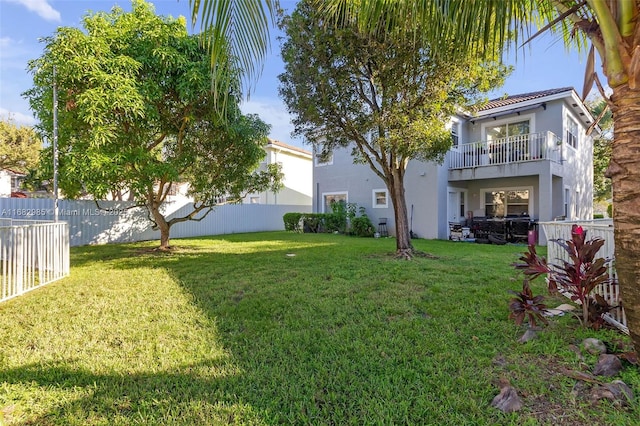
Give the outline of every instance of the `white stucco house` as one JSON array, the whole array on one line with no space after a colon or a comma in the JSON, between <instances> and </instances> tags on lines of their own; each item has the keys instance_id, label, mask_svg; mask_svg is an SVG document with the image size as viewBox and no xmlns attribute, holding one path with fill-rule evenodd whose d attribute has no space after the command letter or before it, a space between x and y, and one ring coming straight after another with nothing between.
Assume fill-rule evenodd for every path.
<instances>
[{"instance_id":1,"label":"white stucco house","mask_svg":"<svg viewBox=\"0 0 640 426\"><path fill-rule=\"evenodd\" d=\"M313 175L313 156L311 152L270 138L268 143L265 147L265 157L261 164L261 169L265 169L268 164L280 164L282 168L283 177L283 187L279 192L275 193L271 191L250 194L245 197L244 203L261 204L300 205L311 205L313 193L312 183Z\"/></svg>"},{"instance_id":2,"label":"white stucco house","mask_svg":"<svg viewBox=\"0 0 640 426\"><path fill-rule=\"evenodd\" d=\"M21 190L20 186L26 175L22 173L9 169L0 169L0 197L10 197Z\"/></svg>"},{"instance_id":3,"label":"white stucco house","mask_svg":"<svg viewBox=\"0 0 640 426\"><path fill-rule=\"evenodd\" d=\"M442 164L414 161L409 163L405 177L406 200L413 233L422 238L449 239L451 223L464 223L470 216L495 220L524 217L537 221L549 221L560 218L575 220L593 218L593 137L586 134L594 119L573 88L566 87L493 99L475 115L461 114L451 118L452 147ZM316 158L313 170L313 211L328 212L331 200L342 200L363 206L374 224L387 217L389 233L394 234L394 215L389 194L382 181L367 165L353 164L350 147L334 151L331 158L323 162ZM540 242L545 243L545 235L540 235Z\"/></svg>"}]
</instances>

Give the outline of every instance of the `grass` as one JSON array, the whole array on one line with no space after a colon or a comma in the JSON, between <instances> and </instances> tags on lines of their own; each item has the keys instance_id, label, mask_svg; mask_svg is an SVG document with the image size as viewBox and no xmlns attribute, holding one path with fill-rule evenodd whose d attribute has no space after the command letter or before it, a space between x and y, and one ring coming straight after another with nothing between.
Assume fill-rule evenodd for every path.
<instances>
[{"instance_id":1,"label":"grass","mask_svg":"<svg viewBox=\"0 0 640 426\"><path fill-rule=\"evenodd\" d=\"M395 242L390 239L362 239L333 235L315 235L278 232L176 240L174 254L152 252L153 243L85 247L72 249L72 276L0 306L0 424L76 425L193 424L433 424L480 425L491 424L637 424L640 411L637 397L628 407L589 403L577 389L576 381L561 373L563 368L587 372L596 360L587 356L584 360L571 348L588 335L623 345L627 341L614 331L595 332L576 329L577 320L565 317L554 321L536 340L525 345L516 342L523 331L507 319L508 290L522 286L511 266L525 246L490 246L415 239L416 247L433 255L409 262L392 259ZM489 406L501 377L508 378L524 399L524 410L506 415ZM628 366L619 378L639 392L640 376L638 370Z\"/></svg>"}]
</instances>

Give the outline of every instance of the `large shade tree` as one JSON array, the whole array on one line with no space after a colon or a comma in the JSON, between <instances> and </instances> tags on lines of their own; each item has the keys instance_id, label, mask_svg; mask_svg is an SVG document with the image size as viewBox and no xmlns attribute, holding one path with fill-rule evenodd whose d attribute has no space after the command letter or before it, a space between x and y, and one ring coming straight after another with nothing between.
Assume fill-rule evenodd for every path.
<instances>
[{"instance_id":1,"label":"large shade tree","mask_svg":"<svg viewBox=\"0 0 640 426\"><path fill-rule=\"evenodd\" d=\"M265 154L263 148L267 141L268 126L256 116L244 116L239 112L237 87L228 94L224 110L220 109L211 87L212 72L209 55L197 36L188 35L184 19L156 16L152 6L141 0L134 0L132 10L128 13L116 7L109 13L88 14L83 21L84 30L69 27L59 28L55 35L47 38L44 54L29 64L34 78L34 87L25 93L41 124L39 130L51 140L53 131L52 100L54 83L58 92L59 116L60 187L68 198L87 193L98 199L117 192L128 191L136 202L145 207L161 234L161 248L169 248L170 226L183 221L201 219L217 204L224 201L240 199L245 193L270 189L277 190L281 176L277 165L261 172L256 170ZM189 192L195 201L193 211L183 216L167 218L161 208L176 183L189 183ZM51 155L46 155L43 170L51 170Z\"/></svg>"},{"instance_id":2,"label":"large shade tree","mask_svg":"<svg viewBox=\"0 0 640 426\"><path fill-rule=\"evenodd\" d=\"M481 54L492 51L486 48L497 45L512 34L518 44L527 41L536 30L549 30L563 35L567 45L585 46L590 43L585 80L584 97L594 84L599 87L613 113L614 131L611 159L607 174L612 180L613 193L616 263L623 303L631 336L636 352L640 351L640 196L640 79L640 0L487 0L479 1L457 0L434 0L428 1L406 0L330 0L321 2L329 16L340 22L350 16L357 16L362 28L378 34L392 33L393 28L420 27L422 36L435 41L451 38L457 40L460 54L470 50ZM596 52L600 58L606 82L611 90L610 96L605 93L594 69ZM473 42L478 35L484 36L479 43ZM384 23L380 24L381 13L386 16Z\"/></svg>"},{"instance_id":3,"label":"large shade tree","mask_svg":"<svg viewBox=\"0 0 640 426\"><path fill-rule=\"evenodd\" d=\"M356 19L344 21L337 27L327 27L314 2L301 0L291 16L282 20L287 37L281 49L286 71L280 77L281 85L280 92L294 118L295 132L313 144L316 152L327 154L338 148L351 148L354 161L368 165L387 187L394 210L397 250L400 256L411 257L412 249L405 197L404 179L407 165L412 160L440 162L451 146L451 136L447 126L458 108L469 109L483 100L482 93L502 84L505 68L486 61L478 61L476 56L434 55L431 46L419 37L380 37L375 34L359 31ZM456 48L452 43L448 50Z\"/></svg>"}]
</instances>

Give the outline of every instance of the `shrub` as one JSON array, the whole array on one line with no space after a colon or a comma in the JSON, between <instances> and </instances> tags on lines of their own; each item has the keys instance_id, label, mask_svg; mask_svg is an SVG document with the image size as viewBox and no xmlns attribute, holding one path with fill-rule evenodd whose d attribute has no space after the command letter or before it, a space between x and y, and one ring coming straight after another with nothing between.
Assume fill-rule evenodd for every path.
<instances>
[{"instance_id":1,"label":"shrub","mask_svg":"<svg viewBox=\"0 0 640 426\"><path fill-rule=\"evenodd\" d=\"M572 301L580 303L582 307L582 325L590 325L594 328L599 328L603 322L602 315L612 309L600 295L591 295L592 291L599 285L609 283L608 267L609 259L595 258L596 253L604 244L604 240L596 237L586 242L586 230L577 225L572 225L571 240L550 240L562 247L567 252L569 260L560 260L561 264L548 264L545 258L537 254L534 244L528 247L528 251L519 259L524 262L515 264L516 269L522 270L526 277L525 281L532 280L543 274L548 274L548 287L550 294L559 292L570 297Z\"/></svg>"},{"instance_id":2,"label":"shrub","mask_svg":"<svg viewBox=\"0 0 640 426\"><path fill-rule=\"evenodd\" d=\"M306 213L302 214L303 232L308 233L316 233L323 232L326 227L325 223L327 214L319 213Z\"/></svg>"},{"instance_id":3,"label":"shrub","mask_svg":"<svg viewBox=\"0 0 640 426\"><path fill-rule=\"evenodd\" d=\"M547 319L543 316L547 306L543 304L544 297L540 295L534 297L531 290L528 279L523 279L523 288L521 292L509 291L516 296L510 300L509 305L510 313L509 318L514 320L517 325L521 325L526 317L529 325L529 327L536 327L538 321L547 324Z\"/></svg>"},{"instance_id":4,"label":"shrub","mask_svg":"<svg viewBox=\"0 0 640 426\"><path fill-rule=\"evenodd\" d=\"M336 232L345 233L347 224L347 212L348 208L347 204L343 201L335 201L331 203L332 213L326 214L325 223L327 232Z\"/></svg>"},{"instance_id":5,"label":"shrub","mask_svg":"<svg viewBox=\"0 0 640 426\"><path fill-rule=\"evenodd\" d=\"M286 232L287 231L301 232L301 219L303 215L302 213L289 212L291 213L286 213L283 217L284 224Z\"/></svg>"},{"instance_id":6,"label":"shrub","mask_svg":"<svg viewBox=\"0 0 640 426\"><path fill-rule=\"evenodd\" d=\"M604 218L604 214L599 214L597 213L593 215L593 218L596 219L602 219Z\"/></svg>"},{"instance_id":7,"label":"shrub","mask_svg":"<svg viewBox=\"0 0 640 426\"><path fill-rule=\"evenodd\" d=\"M613 204L609 203L607 206L607 214L609 218L612 218L613 216Z\"/></svg>"},{"instance_id":8,"label":"shrub","mask_svg":"<svg viewBox=\"0 0 640 426\"><path fill-rule=\"evenodd\" d=\"M356 236L363 237L372 237L374 234L374 227L371 221L366 214L364 207L360 207L359 210L360 215L351 218L351 233Z\"/></svg>"}]
</instances>

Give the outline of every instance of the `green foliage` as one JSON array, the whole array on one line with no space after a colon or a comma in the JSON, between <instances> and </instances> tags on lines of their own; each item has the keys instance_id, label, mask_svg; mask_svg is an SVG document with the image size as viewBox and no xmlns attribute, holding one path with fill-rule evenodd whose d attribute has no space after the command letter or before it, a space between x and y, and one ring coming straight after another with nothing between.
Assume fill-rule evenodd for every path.
<instances>
[{"instance_id":1,"label":"green foliage","mask_svg":"<svg viewBox=\"0 0 640 426\"><path fill-rule=\"evenodd\" d=\"M38 162L40 152L42 148L42 141L31 127L25 126L19 126L9 117L0 119L0 169L10 169L16 172L26 173L35 168Z\"/></svg>"},{"instance_id":2,"label":"green foliage","mask_svg":"<svg viewBox=\"0 0 640 426\"><path fill-rule=\"evenodd\" d=\"M230 90L223 118L219 113L211 88L212 74L209 57L198 36L188 34L184 18L159 17L155 15L153 6L141 0L133 0L130 14L115 6L110 13L101 12L87 15L83 21L84 30L66 27L59 28L55 35L45 38L46 48L43 55L29 64L35 86L25 94L41 123L39 131L51 138L53 125L51 116L53 71L55 65L59 107L60 187L68 198L87 193L98 199L114 193L129 192L130 197L149 209L151 218L161 230L163 247L167 243L170 225L193 218L201 211L205 213L222 200L237 203L246 193L280 189L281 172L276 165L256 171L263 157L269 126L253 115L242 116L239 107L240 97L237 90ZM193 213L167 221L159 209L176 182L189 182L189 193L196 201ZM40 165L46 176L51 176L51 160Z\"/></svg>"},{"instance_id":3,"label":"green foliage","mask_svg":"<svg viewBox=\"0 0 640 426\"><path fill-rule=\"evenodd\" d=\"M323 213L306 213L302 215L303 232L308 233L318 233L325 232L326 228L326 221L329 214Z\"/></svg>"},{"instance_id":4,"label":"green foliage","mask_svg":"<svg viewBox=\"0 0 640 426\"><path fill-rule=\"evenodd\" d=\"M347 222L348 212L348 208L347 204L343 201L333 201L331 204L332 213L326 214L325 220L326 232L333 232L346 233Z\"/></svg>"},{"instance_id":5,"label":"green foliage","mask_svg":"<svg viewBox=\"0 0 640 426\"><path fill-rule=\"evenodd\" d=\"M371 221L367 215L361 215L351 220L351 233L356 236L361 237L372 237L374 234L374 227Z\"/></svg>"},{"instance_id":6,"label":"green foliage","mask_svg":"<svg viewBox=\"0 0 640 426\"><path fill-rule=\"evenodd\" d=\"M597 118L604 110L604 114L599 123L602 133L598 138L594 139L593 154L594 198L597 200L605 200L612 197L611 179L604 175L609 165L612 152L613 132L613 117L605 100L601 100L589 102L588 106L592 114Z\"/></svg>"},{"instance_id":7,"label":"green foliage","mask_svg":"<svg viewBox=\"0 0 640 426\"><path fill-rule=\"evenodd\" d=\"M299 232L301 231L301 219L303 215L302 213L291 212L287 213L283 216L284 225L286 231L290 231Z\"/></svg>"},{"instance_id":8,"label":"green foliage","mask_svg":"<svg viewBox=\"0 0 640 426\"><path fill-rule=\"evenodd\" d=\"M374 235L375 231L374 227L370 219L366 214L366 209L362 206L357 209L359 214L357 216L355 212L356 206L354 202L350 218L350 234L361 237L371 237Z\"/></svg>"},{"instance_id":9,"label":"green foliage","mask_svg":"<svg viewBox=\"0 0 640 426\"><path fill-rule=\"evenodd\" d=\"M569 260L559 259L560 264L548 264L545 258L537 254L534 245L530 245L527 252L519 259L524 262L513 264L517 269L522 270L526 277L526 281L532 280L544 274L548 274L548 288L550 293L554 294L559 292L569 296L571 300L580 304L583 310L582 321L585 326L590 325L595 328L599 328L602 324L602 314L612 308L600 297L591 294L596 287L609 282L608 268L609 260L595 257L600 248L604 245L604 239L597 237L586 241L586 231L580 226L573 224L571 232L571 240L552 240L566 251Z\"/></svg>"},{"instance_id":10,"label":"green foliage","mask_svg":"<svg viewBox=\"0 0 640 426\"><path fill-rule=\"evenodd\" d=\"M282 19L281 26L288 34L281 50L286 72L280 75L280 94L293 115L294 132L314 144L317 152L327 153L339 147L351 147L354 161L368 165L388 187L394 206L405 205L390 185L402 188L406 166L411 159L441 162L452 144L448 126L451 116L463 108L470 111L484 100L481 93L501 85L507 69L493 61L482 62L469 56L463 60L442 52L435 56L432 46L420 36L420 29L405 28L406 33L394 32L383 36L360 30L358 19L343 21L337 26L328 25L315 2L304 0L299 2L291 16ZM396 225L398 249L410 248L408 221L405 217L402 230ZM451 42L448 49L457 50L457 43ZM406 209L399 209L399 214L406 214Z\"/></svg>"},{"instance_id":11,"label":"green foliage","mask_svg":"<svg viewBox=\"0 0 640 426\"><path fill-rule=\"evenodd\" d=\"M517 325L521 325L526 317L527 318L529 327L536 327L539 322L546 324L549 323L544 316L544 312L546 309L546 305L542 303L544 299L542 295L534 296L529 283L529 279L523 279L523 288L521 292L509 291L516 296L509 301L509 306L510 313L509 318L514 320Z\"/></svg>"},{"instance_id":12,"label":"green foliage","mask_svg":"<svg viewBox=\"0 0 640 426\"><path fill-rule=\"evenodd\" d=\"M607 206L607 214L609 218L612 218L613 216L613 204L611 203L610 202Z\"/></svg>"}]
</instances>

